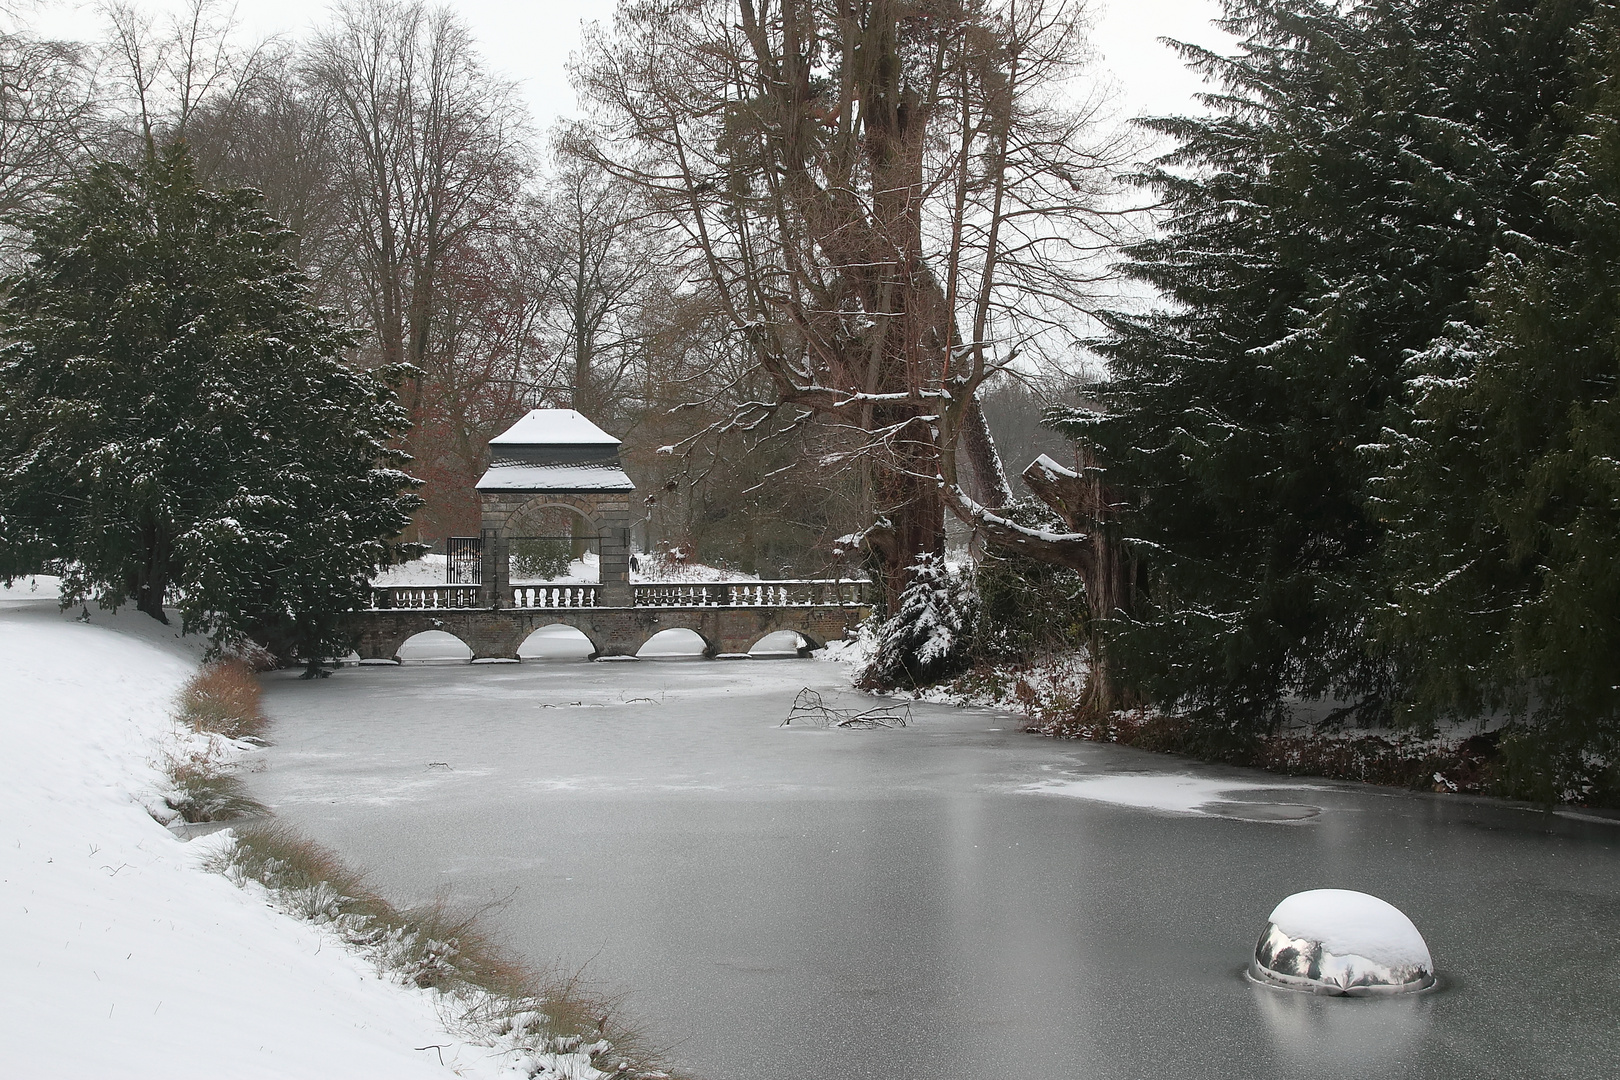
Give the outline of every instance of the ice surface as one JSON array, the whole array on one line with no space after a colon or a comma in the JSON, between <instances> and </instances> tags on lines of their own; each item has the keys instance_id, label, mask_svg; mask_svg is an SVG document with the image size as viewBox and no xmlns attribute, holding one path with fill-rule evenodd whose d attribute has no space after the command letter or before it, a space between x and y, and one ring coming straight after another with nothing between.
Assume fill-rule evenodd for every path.
<instances>
[{"instance_id":1,"label":"ice surface","mask_svg":"<svg viewBox=\"0 0 1620 1080\"><path fill-rule=\"evenodd\" d=\"M617 446L621 442L607 433L577 411L570 409L536 409L531 411L502 433L489 440L490 446L517 445L590 445Z\"/></svg>"},{"instance_id":2,"label":"ice surface","mask_svg":"<svg viewBox=\"0 0 1620 1080\"><path fill-rule=\"evenodd\" d=\"M1362 892L1340 889L1318 889L1295 893L1276 905L1268 920L1289 937L1319 941L1326 951L1340 957L1357 956L1392 968L1417 967L1433 971L1429 949L1419 930L1401 910L1379 898Z\"/></svg>"},{"instance_id":3,"label":"ice surface","mask_svg":"<svg viewBox=\"0 0 1620 1080\"><path fill-rule=\"evenodd\" d=\"M852 731L779 727L800 687L812 686L841 708L875 703L850 691L845 664L784 660L765 663L596 663L346 669L316 682L277 673L267 683L274 741L254 793L373 872L375 884L406 902L430 902L442 892L491 909L492 929L534 958L628 995L623 1008L692 1073L714 1080L939 1080L1337 1077L1379 1075L1455 1080L1502 1076L1610 1080L1620 1048L1620 936L1593 931L1620 905L1620 829L1461 800L1339 783L1308 789L1321 814L1292 828L1211 816L1237 799L1303 799L1284 777L1200 766L1125 748L1020 735L1018 716L916 703L908 729ZM1288 995L1238 979L1264 915L1282 896L1329 881L1396 899L1467 983L1464 994L1420 995L1417 1010L1366 1013L1358 1000L1326 1019L1307 994ZM1150 805L1030 795L1031 784L1131 776Z\"/></svg>"}]
</instances>

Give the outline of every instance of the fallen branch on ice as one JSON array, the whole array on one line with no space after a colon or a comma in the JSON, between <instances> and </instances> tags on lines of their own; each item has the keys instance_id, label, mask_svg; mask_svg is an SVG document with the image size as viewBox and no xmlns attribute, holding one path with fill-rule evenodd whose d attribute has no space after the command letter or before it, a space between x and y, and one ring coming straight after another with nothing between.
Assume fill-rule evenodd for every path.
<instances>
[{"instance_id":1,"label":"fallen branch on ice","mask_svg":"<svg viewBox=\"0 0 1620 1080\"><path fill-rule=\"evenodd\" d=\"M908 726L911 718L910 706L908 702L878 706L862 711L835 708L826 704L818 692L806 687L799 692L787 717L780 726L789 726L796 720L809 726L851 728L898 728Z\"/></svg>"}]
</instances>

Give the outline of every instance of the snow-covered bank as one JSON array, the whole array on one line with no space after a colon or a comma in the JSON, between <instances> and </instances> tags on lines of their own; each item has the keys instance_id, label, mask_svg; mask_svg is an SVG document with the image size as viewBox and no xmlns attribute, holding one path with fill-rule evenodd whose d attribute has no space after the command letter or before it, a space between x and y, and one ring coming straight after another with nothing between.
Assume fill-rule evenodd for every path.
<instances>
[{"instance_id":1,"label":"snow-covered bank","mask_svg":"<svg viewBox=\"0 0 1620 1080\"><path fill-rule=\"evenodd\" d=\"M6 994L0 1016L7 1075L21 1077L444 1077L440 1061L467 1076L512 1075L495 1050L447 1035L432 992L399 986L322 930L271 909L262 890L242 890L200 864L229 839L222 835L182 844L144 808L168 785L158 761L176 737L170 712L176 693L195 669L198 650L144 615L94 612L86 625L57 610L53 588L32 593L23 583L0 594L0 795L0 958Z\"/></svg>"}]
</instances>

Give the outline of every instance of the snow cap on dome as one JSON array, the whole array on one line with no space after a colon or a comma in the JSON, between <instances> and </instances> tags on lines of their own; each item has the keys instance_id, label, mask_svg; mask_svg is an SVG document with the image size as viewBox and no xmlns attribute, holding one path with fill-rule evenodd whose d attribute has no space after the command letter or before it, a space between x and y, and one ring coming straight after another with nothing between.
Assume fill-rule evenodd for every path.
<instances>
[{"instance_id":1,"label":"snow cap on dome","mask_svg":"<svg viewBox=\"0 0 1620 1080\"><path fill-rule=\"evenodd\" d=\"M1370 894L1340 889L1319 889L1293 894L1279 903L1270 915L1270 923L1291 938L1318 941L1326 951L1337 956L1357 956L1394 968L1415 967L1432 970L1432 958L1424 939L1410 919L1396 907Z\"/></svg>"}]
</instances>

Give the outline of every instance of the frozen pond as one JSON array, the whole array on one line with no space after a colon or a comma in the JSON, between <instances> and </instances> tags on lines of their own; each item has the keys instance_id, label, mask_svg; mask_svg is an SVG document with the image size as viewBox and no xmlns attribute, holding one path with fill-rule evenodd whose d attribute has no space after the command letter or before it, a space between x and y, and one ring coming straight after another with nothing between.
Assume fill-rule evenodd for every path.
<instances>
[{"instance_id":1,"label":"frozen pond","mask_svg":"<svg viewBox=\"0 0 1620 1080\"><path fill-rule=\"evenodd\" d=\"M594 983L627 992L626 1012L682 1066L710 1080L1326 1077L1613 1078L1620 1055L1620 825L1443 798L1207 768L1119 748L1023 736L1011 716L920 706L907 730L834 730L777 726L802 685L837 697L843 670L814 660L553 663L348 669L315 683L278 673L267 680L274 744L253 788L278 813L372 872L375 884L397 901L510 899L490 919L508 942L537 960L584 966ZM1240 974L1272 907L1290 893L1324 886L1372 892L1410 914L1433 952L1441 988L1401 1000L1332 1000L1249 985Z\"/></svg>"}]
</instances>

